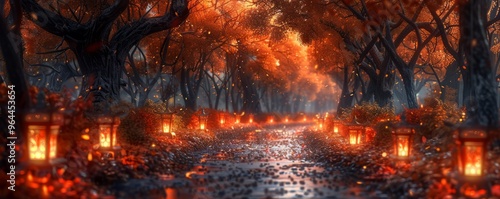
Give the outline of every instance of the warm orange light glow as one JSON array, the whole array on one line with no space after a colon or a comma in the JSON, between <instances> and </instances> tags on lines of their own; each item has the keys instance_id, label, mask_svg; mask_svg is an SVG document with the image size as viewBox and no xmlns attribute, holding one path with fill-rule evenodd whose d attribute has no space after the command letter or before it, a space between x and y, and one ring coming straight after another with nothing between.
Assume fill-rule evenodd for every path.
<instances>
[{"instance_id":1,"label":"warm orange light glow","mask_svg":"<svg viewBox=\"0 0 500 199\"><path fill-rule=\"evenodd\" d=\"M84 134L81 136L83 140L90 140L90 136L88 134Z\"/></svg>"},{"instance_id":2,"label":"warm orange light glow","mask_svg":"<svg viewBox=\"0 0 500 199\"><path fill-rule=\"evenodd\" d=\"M203 130L205 129L205 124L203 123L200 124L200 129Z\"/></svg>"},{"instance_id":3,"label":"warm orange light glow","mask_svg":"<svg viewBox=\"0 0 500 199\"><path fill-rule=\"evenodd\" d=\"M359 144L360 142L360 136L358 136L358 131L356 130L350 130L349 133L349 143L352 145Z\"/></svg>"},{"instance_id":4,"label":"warm orange light glow","mask_svg":"<svg viewBox=\"0 0 500 199\"><path fill-rule=\"evenodd\" d=\"M482 162L483 162L482 158L483 148L479 145L475 145L475 143L471 143L471 144L465 146L466 154L465 153L465 158L466 162L465 163L464 174L467 176L481 176L482 174Z\"/></svg>"},{"instance_id":5,"label":"warm orange light glow","mask_svg":"<svg viewBox=\"0 0 500 199\"><path fill-rule=\"evenodd\" d=\"M163 123L163 133L169 133L170 131L170 125L165 123Z\"/></svg>"},{"instance_id":6,"label":"warm orange light glow","mask_svg":"<svg viewBox=\"0 0 500 199\"><path fill-rule=\"evenodd\" d=\"M29 137L29 156L31 160L46 160L47 150L49 150L49 159L55 158L57 146L57 134L58 126L50 126L50 134L47 133L45 126L28 126ZM47 140L47 136L49 136L48 138ZM49 147L49 149L46 148Z\"/></svg>"},{"instance_id":7,"label":"warm orange light glow","mask_svg":"<svg viewBox=\"0 0 500 199\"><path fill-rule=\"evenodd\" d=\"M401 157L408 157L409 155L409 145L408 136L398 136L397 139L397 155Z\"/></svg>"},{"instance_id":8,"label":"warm orange light glow","mask_svg":"<svg viewBox=\"0 0 500 199\"><path fill-rule=\"evenodd\" d=\"M287 124L289 122L288 118L286 118L285 121Z\"/></svg>"},{"instance_id":9,"label":"warm orange light glow","mask_svg":"<svg viewBox=\"0 0 500 199\"><path fill-rule=\"evenodd\" d=\"M92 153L89 153L87 156L88 161L92 161L93 158Z\"/></svg>"},{"instance_id":10,"label":"warm orange light glow","mask_svg":"<svg viewBox=\"0 0 500 199\"><path fill-rule=\"evenodd\" d=\"M42 126L31 126L29 127L30 139L29 147L30 153L30 159L35 160L43 160L47 157L45 157L46 153L46 147L45 149L46 143L46 138L45 140L46 135L45 128Z\"/></svg>"},{"instance_id":11,"label":"warm orange light glow","mask_svg":"<svg viewBox=\"0 0 500 199\"><path fill-rule=\"evenodd\" d=\"M166 188L165 193L166 191L166 199L178 199L177 192L177 190L173 188Z\"/></svg>"},{"instance_id":12,"label":"warm orange light glow","mask_svg":"<svg viewBox=\"0 0 500 199\"><path fill-rule=\"evenodd\" d=\"M334 133L338 133L339 131L337 130L339 130L337 126L334 126Z\"/></svg>"},{"instance_id":13,"label":"warm orange light glow","mask_svg":"<svg viewBox=\"0 0 500 199\"><path fill-rule=\"evenodd\" d=\"M111 125L100 125L99 132L100 136L100 146L103 147L111 147Z\"/></svg>"},{"instance_id":14,"label":"warm orange light glow","mask_svg":"<svg viewBox=\"0 0 500 199\"><path fill-rule=\"evenodd\" d=\"M249 120L249 123L253 123L253 119L251 117Z\"/></svg>"}]
</instances>

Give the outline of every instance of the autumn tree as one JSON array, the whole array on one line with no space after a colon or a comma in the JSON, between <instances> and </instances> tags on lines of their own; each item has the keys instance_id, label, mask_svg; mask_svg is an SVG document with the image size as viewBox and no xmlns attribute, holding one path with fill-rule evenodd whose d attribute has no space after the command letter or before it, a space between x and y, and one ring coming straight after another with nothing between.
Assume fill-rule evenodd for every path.
<instances>
[{"instance_id":1,"label":"autumn tree","mask_svg":"<svg viewBox=\"0 0 500 199\"><path fill-rule=\"evenodd\" d=\"M182 23L189 13L187 0L174 0L167 2L133 2L129 0L115 0L111 5L84 1L73 1L63 4L58 1L54 4L38 2L34 0L22 1L22 6L28 18L44 30L62 38L76 58L81 72L84 75L80 95L88 99L92 98L94 103L108 103L119 99L121 77L125 60L130 50L148 35L175 27ZM164 14L156 16L147 16L151 10L144 11L139 9L145 8L147 4L157 5ZM143 5L139 7L129 6L133 3Z\"/></svg>"}]
</instances>

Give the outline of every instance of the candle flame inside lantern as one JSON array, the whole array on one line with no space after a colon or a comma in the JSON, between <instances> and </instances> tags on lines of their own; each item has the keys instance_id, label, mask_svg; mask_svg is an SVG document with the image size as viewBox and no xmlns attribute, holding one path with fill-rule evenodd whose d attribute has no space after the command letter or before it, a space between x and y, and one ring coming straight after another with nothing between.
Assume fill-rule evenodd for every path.
<instances>
[{"instance_id":1,"label":"candle flame inside lantern","mask_svg":"<svg viewBox=\"0 0 500 199\"><path fill-rule=\"evenodd\" d=\"M49 150L49 158L55 158L56 153L57 135L57 130L54 126L50 128L51 133L49 134L46 130L45 126L29 126L29 149L30 159L35 160L44 160L48 157L46 157L47 150ZM49 135L48 140L46 139ZM49 149L46 148L49 147Z\"/></svg>"},{"instance_id":2,"label":"candle flame inside lantern","mask_svg":"<svg viewBox=\"0 0 500 199\"><path fill-rule=\"evenodd\" d=\"M336 125L334 128L334 133L338 133L338 127Z\"/></svg>"},{"instance_id":3,"label":"candle flame inside lantern","mask_svg":"<svg viewBox=\"0 0 500 199\"><path fill-rule=\"evenodd\" d=\"M200 129L203 130L205 129L205 124L203 123L200 124Z\"/></svg>"},{"instance_id":4,"label":"candle flame inside lantern","mask_svg":"<svg viewBox=\"0 0 500 199\"><path fill-rule=\"evenodd\" d=\"M351 130L349 134L350 139L349 140L350 144L355 145L355 144L359 144L360 139L358 135L357 137L357 133L359 133L355 130Z\"/></svg>"},{"instance_id":5,"label":"candle flame inside lantern","mask_svg":"<svg viewBox=\"0 0 500 199\"><path fill-rule=\"evenodd\" d=\"M253 123L253 119L251 117L249 120L249 123Z\"/></svg>"},{"instance_id":6,"label":"candle flame inside lantern","mask_svg":"<svg viewBox=\"0 0 500 199\"><path fill-rule=\"evenodd\" d=\"M398 152L398 156L402 156L405 157L409 156L409 151L408 146L409 148L408 138L404 136L399 136L397 140L398 148L397 147Z\"/></svg>"},{"instance_id":7,"label":"candle flame inside lantern","mask_svg":"<svg viewBox=\"0 0 500 199\"><path fill-rule=\"evenodd\" d=\"M164 123L163 126L163 133L169 133L170 131L170 125Z\"/></svg>"},{"instance_id":8,"label":"candle flame inside lantern","mask_svg":"<svg viewBox=\"0 0 500 199\"><path fill-rule=\"evenodd\" d=\"M100 129L100 146L103 147L110 147L111 145L111 127L108 125L102 125Z\"/></svg>"},{"instance_id":9,"label":"candle flame inside lantern","mask_svg":"<svg viewBox=\"0 0 500 199\"><path fill-rule=\"evenodd\" d=\"M482 156L481 156L483 148L478 146L466 146L466 149L467 153L465 154L466 158L465 169L464 174L468 176L481 176L482 172Z\"/></svg>"}]
</instances>

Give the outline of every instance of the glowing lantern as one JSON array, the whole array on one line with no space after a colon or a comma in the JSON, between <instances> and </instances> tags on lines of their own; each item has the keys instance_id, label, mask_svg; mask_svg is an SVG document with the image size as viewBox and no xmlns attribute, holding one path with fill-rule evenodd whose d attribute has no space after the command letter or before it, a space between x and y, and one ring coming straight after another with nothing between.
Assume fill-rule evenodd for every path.
<instances>
[{"instance_id":1,"label":"glowing lantern","mask_svg":"<svg viewBox=\"0 0 500 199\"><path fill-rule=\"evenodd\" d=\"M163 133L171 133L172 131L172 123L174 116L174 114L172 113L164 113L162 114L161 115L161 119L160 132Z\"/></svg>"},{"instance_id":2,"label":"glowing lantern","mask_svg":"<svg viewBox=\"0 0 500 199\"><path fill-rule=\"evenodd\" d=\"M285 123L288 123L289 122L288 115L285 119Z\"/></svg>"},{"instance_id":3,"label":"glowing lantern","mask_svg":"<svg viewBox=\"0 0 500 199\"><path fill-rule=\"evenodd\" d=\"M235 118L235 124L239 124L241 119L241 116L240 115L236 115Z\"/></svg>"},{"instance_id":4,"label":"glowing lantern","mask_svg":"<svg viewBox=\"0 0 500 199\"><path fill-rule=\"evenodd\" d=\"M455 133L456 139L458 146L458 171L460 175L464 178L468 180L475 180L479 179L485 175L485 164L484 166L485 161L486 147L489 133L493 133L487 128L468 124L465 124L459 127L458 127Z\"/></svg>"},{"instance_id":5,"label":"glowing lantern","mask_svg":"<svg viewBox=\"0 0 500 199\"><path fill-rule=\"evenodd\" d=\"M207 121L208 117L205 113L203 109L201 113L199 116L199 120L200 130L206 130L207 128Z\"/></svg>"},{"instance_id":6,"label":"glowing lantern","mask_svg":"<svg viewBox=\"0 0 500 199\"><path fill-rule=\"evenodd\" d=\"M336 134L340 133L339 132L340 127L341 123L339 119L334 119L333 122L333 132Z\"/></svg>"},{"instance_id":7,"label":"glowing lantern","mask_svg":"<svg viewBox=\"0 0 500 199\"><path fill-rule=\"evenodd\" d=\"M57 137L59 133L60 127L63 123L63 114L56 112L34 112L28 113L25 117L26 127L27 125L28 151L29 159L32 163L37 164L50 164L54 160L56 156L57 144Z\"/></svg>"},{"instance_id":8,"label":"glowing lantern","mask_svg":"<svg viewBox=\"0 0 500 199\"><path fill-rule=\"evenodd\" d=\"M413 137L415 133L415 129L413 125L408 125L402 117L403 122L400 123L395 126L394 125L394 130L392 132L393 136L394 150L394 154L397 159L408 159L411 154L413 145Z\"/></svg>"},{"instance_id":9,"label":"glowing lantern","mask_svg":"<svg viewBox=\"0 0 500 199\"><path fill-rule=\"evenodd\" d=\"M219 117L220 123L222 126L225 122L225 117L224 113L220 112L222 113L219 113Z\"/></svg>"},{"instance_id":10,"label":"glowing lantern","mask_svg":"<svg viewBox=\"0 0 500 199\"><path fill-rule=\"evenodd\" d=\"M121 148L116 144L116 135L118 127L120 123L120 119L119 117L107 116L101 116L97 118L98 129L99 135L99 149L102 150L117 150Z\"/></svg>"},{"instance_id":11,"label":"glowing lantern","mask_svg":"<svg viewBox=\"0 0 500 199\"><path fill-rule=\"evenodd\" d=\"M321 130L323 129L325 121L325 118L321 117L319 117L318 120L318 129Z\"/></svg>"},{"instance_id":12,"label":"glowing lantern","mask_svg":"<svg viewBox=\"0 0 500 199\"><path fill-rule=\"evenodd\" d=\"M253 115L250 115L249 118L249 123L253 123Z\"/></svg>"},{"instance_id":13,"label":"glowing lantern","mask_svg":"<svg viewBox=\"0 0 500 199\"><path fill-rule=\"evenodd\" d=\"M356 123L348 126L348 130L349 144L354 145L360 144L361 143L361 139L364 133L365 128L363 127L365 126Z\"/></svg>"},{"instance_id":14,"label":"glowing lantern","mask_svg":"<svg viewBox=\"0 0 500 199\"><path fill-rule=\"evenodd\" d=\"M274 121L274 117L272 116L268 116L267 122L268 120L269 123L273 123Z\"/></svg>"}]
</instances>

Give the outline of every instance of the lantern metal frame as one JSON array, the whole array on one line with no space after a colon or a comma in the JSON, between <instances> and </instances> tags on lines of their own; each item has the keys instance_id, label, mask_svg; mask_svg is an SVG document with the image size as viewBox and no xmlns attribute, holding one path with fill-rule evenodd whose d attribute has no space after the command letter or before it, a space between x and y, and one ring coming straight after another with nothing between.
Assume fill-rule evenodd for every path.
<instances>
[{"instance_id":1,"label":"lantern metal frame","mask_svg":"<svg viewBox=\"0 0 500 199\"><path fill-rule=\"evenodd\" d=\"M27 136L28 158L30 163L34 165L41 166L48 166L65 160L62 158L57 158L57 138L60 132L60 128L64 122L64 117L62 113L53 111L44 112L42 111L33 111L25 115L24 120L26 126ZM32 144L33 136L39 135L43 130L44 134L42 138L44 143L45 154L41 154L44 158L38 158L32 157L31 144ZM33 143L41 147L40 143Z\"/></svg>"},{"instance_id":2,"label":"lantern metal frame","mask_svg":"<svg viewBox=\"0 0 500 199\"><path fill-rule=\"evenodd\" d=\"M218 117L219 115L219 122L221 126L225 124L226 122L226 117L224 113L225 112L219 112Z\"/></svg>"},{"instance_id":3,"label":"lantern metal frame","mask_svg":"<svg viewBox=\"0 0 500 199\"><path fill-rule=\"evenodd\" d=\"M163 134L167 134L168 133L172 134L173 133L173 129L172 125L175 115L174 117L174 112L168 112L164 113L160 113L160 122L161 120L160 130L159 132ZM165 128L167 122L168 124L168 129L166 132Z\"/></svg>"},{"instance_id":4,"label":"lantern metal frame","mask_svg":"<svg viewBox=\"0 0 500 199\"><path fill-rule=\"evenodd\" d=\"M487 195L491 196L491 179L489 179L487 171L489 166L486 160L486 156L490 139L490 136L496 132L491 128L483 126L480 126L469 120L456 127L454 134L457 145L456 163L457 181L458 181L456 190L461 190L461 187L465 184L474 184L487 189ZM479 174L469 175L466 173L467 169L468 159L471 158L468 153L475 149L477 154L479 152L480 164ZM457 195L461 195L461 191L456 191ZM480 150L477 149L478 146Z\"/></svg>"},{"instance_id":5,"label":"lantern metal frame","mask_svg":"<svg viewBox=\"0 0 500 199\"><path fill-rule=\"evenodd\" d=\"M336 118L332 120L333 132L335 134L339 134L340 132L340 127L341 121L337 118Z\"/></svg>"},{"instance_id":6,"label":"lantern metal frame","mask_svg":"<svg viewBox=\"0 0 500 199\"><path fill-rule=\"evenodd\" d=\"M207 116L203 110L201 114L199 114L199 129L202 130L207 130L207 126L208 114Z\"/></svg>"},{"instance_id":7,"label":"lantern metal frame","mask_svg":"<svg viewBox=\"0 0 500 199\"><path fill-rule=\"evenodd\" d=\"M395 125L394 126L392 132L394 156L395 159L402 160L407 160L412 156L413 148L413 143L416 130L416 126L406 123L403 119L403 121ZM407 147L406 151L406 155L404 154L400 154L400 149L399 151L400 145L407 145L402 147Z\"/></svg>"},{"instance_id":8,"label":"lantern metal frame","mask_svg":"<svg viewBox=\"0 0 500 199\"><path fill-rule=\"evenodd\" d=\"M491 132L490 128L477 126L467 125L462 125L456 129L455 133L457 144L458 149L457 160L457 171L461 177L468 181L476 181L486 175L486 161L485 161L487 149L488 140L488 136ZM474 148L479 147L481 166L479 175L466 175L466 168L467 160L469 155L468 152L470 152L472 147Z\"/></svg>"},{"instance_id":9,"label":"lantern metal frame","mask_svg":"<svg viewBox=\"0 0 500 199\"><path fill-rule=\"evenodd\" d=\"M97 129L99 137L99 151L106 153L110 153L114 159L116 154L114 153L121 149L121 145L120 147L117 143L118 126L120 125L120 118L117 116L102 115L97 117L97 125L98 125ZM102 134L104 133L101 131L105 129L109 129L109 146L103 146L102 143L102 139L107 139L106 135Z\"/></svg>"},{"instance_id":10,"label":"lantern metal frame","mask_svg":"<svg viewBox=\"0 0 500 199\"><path fill-rule=\"evenodd\" d=\"M350 145L358 145L362 143L362 137L364 136L365 132L365 126L358 123L354 123L349 125L348 126L348 131L347 135L348 139ZM357 134L355 136L356 143L353 144L351 141L353 135L351 134L353 133Z\"/></svg>"}]
</instances>

